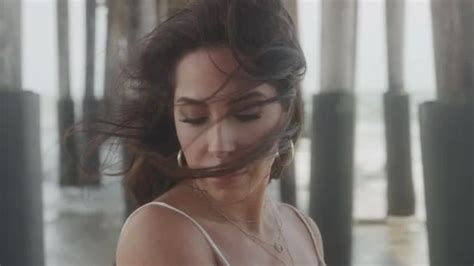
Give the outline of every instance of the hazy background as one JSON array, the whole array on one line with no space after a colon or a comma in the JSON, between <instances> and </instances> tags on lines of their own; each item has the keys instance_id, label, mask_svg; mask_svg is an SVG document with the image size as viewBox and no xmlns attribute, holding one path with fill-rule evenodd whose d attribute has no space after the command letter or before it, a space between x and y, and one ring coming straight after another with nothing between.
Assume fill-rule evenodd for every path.
<instances>
[{"instance_id":1,"label":"hazy background","mask_svg":"<svg viewBox=\"0 0 474 266\"><path fill-rule=\"evenodd\" d=\"M385 165L385 146L382 101L382 95L387 89L386 43L385 30L385 5L383 0L361 0L359 4L356 80L355 89L358 98L357 113L355 169L355 216L359 218L384 218L386 209L384 169ZM23 88L40 93L42 104L42 140L44 179L56 179L58 140L56 125L56 101L58 96L56 12L54 0L23 0ZM430 10L428 0L408 0L406 5L405 68L405 88L412 96L412 142L414 175L417 197L417 216L424 219L422 180L417 118L417 104L435 97L435 87ZM309 96L319 91L320 53L320 12L321 0L299 0L299 17L298 21L301 41L308 64L308 70L303 85L304 95ZM71 89L73 99L79 104L82 99L84 88L85 60L85 0L70 0L70 35ZM107 9L100 4L97 10L95 92L97 97L102 96L105 51L106 23ZM303 140L298 147L297 162L298 166L297 181L299 187L306 188L309 180L309 140ZM299 203L306 207L307 201L307 193L303 191L299 196ZM80 109L76 106L78 115ZM304 99L311 100L311 96Z\"/></svg>"}]
</instances>

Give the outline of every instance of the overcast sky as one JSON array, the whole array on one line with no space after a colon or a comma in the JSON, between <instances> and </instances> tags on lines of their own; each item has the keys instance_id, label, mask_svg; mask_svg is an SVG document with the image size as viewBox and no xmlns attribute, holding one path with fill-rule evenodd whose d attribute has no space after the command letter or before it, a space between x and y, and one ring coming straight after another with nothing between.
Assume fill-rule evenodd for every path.
<instances>
[{"instance_id":1,"label":"overcast sky","mask_svg":"<svg viewBox=\"0 0 474 266\"><path fill-rule=\"evenodd\" d=\"M32 90L48 97L57 97L57 49L55 0L23 0L23 84L26 89ZM356 91L382 93L387 88L387 78L385 36L384 2L380 0L363 0L359 2L358 19L358 37L356 83ZM431 23L429 4L427 0L408 0L406 13L405 60L405 84L408 91L430 91L434 96L434 74ZM318 91L319 80L320 0L299 0L299 24L302 44L308 63L308 71L303 86L306 93ZM85 11L85 0L70 0L70 20L71 82L72 94L75 99L80 99L83 93L84 75L85 23L84 19ZM102 95L100 88L103 83L103 66L105 42L105 27L106 9L102 7L97 10L97 54L96 95Z\"/></svg>"}]
</instances>

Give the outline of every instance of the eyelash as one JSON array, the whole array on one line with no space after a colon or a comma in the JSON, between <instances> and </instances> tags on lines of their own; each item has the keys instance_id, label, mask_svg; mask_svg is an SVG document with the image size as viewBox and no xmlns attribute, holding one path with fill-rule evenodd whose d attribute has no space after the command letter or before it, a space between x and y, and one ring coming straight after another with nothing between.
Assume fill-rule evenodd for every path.
<instances>
[{"instance_id":1,"label":"eyelash","mask_svg":"<svg viewBox=\"0 0 474 266\"><path fill-rule=\"evenodd\" d=\"M238 119L240 121L245 123L246 122L250 122L258 119L262 116L259 114L235 114L234 117ZM196 125L196 126L204 123L207 121L207 117L202 117L198 118L185 118L181 120L180 121L184 123L188 123L192 125Z\"/></svg>"}]
</instances>

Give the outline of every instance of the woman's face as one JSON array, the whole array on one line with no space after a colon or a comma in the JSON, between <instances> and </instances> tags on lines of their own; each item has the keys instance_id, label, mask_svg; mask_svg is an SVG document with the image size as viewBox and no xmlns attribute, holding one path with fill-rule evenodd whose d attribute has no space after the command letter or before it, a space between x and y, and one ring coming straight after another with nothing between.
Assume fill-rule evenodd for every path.
<instances>
[{"instance_id":1,"label":"woman's face","mask_svg":"<svg viewBox=\"0 0 474 266\"><path fill-rule=\"evenodd\" d=\"M176 72L174 104L174 117L177 134L187 165L191 168L199 168L216 166L226 162L229 157L238 154L245 148L255 145L262 138L281 123L282 111L281 104L277 101L271 104L255 107L236 113L231 111L252 104L276 96L275 88L267 84L258 84L245 80L234 78L227 82L228 74L233 72L237 68L237 63L229 49L223 48L203 48L192 52L183 57L177 64ZM230 177L211 177L197 180L197 186L208 191L213 198L229 202L237 201L244 198L253 192L265 190L274 156L248 166ZM216 94L216 92L225 82L225 87Z\"/></svg>"}]
</instances>

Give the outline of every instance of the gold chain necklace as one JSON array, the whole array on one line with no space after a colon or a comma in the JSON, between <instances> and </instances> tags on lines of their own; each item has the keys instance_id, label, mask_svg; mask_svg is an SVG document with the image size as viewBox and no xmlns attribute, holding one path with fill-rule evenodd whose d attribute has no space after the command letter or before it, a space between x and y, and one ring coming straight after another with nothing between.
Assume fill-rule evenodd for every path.
<instances>
[{"instance_id":1,"label":"gold chain necklace","mask_svg":"<svg viewBox=\"0 0 474 266\"><path fill-rule=\"evenodd\" d=\"M250 220L242 220L231 218L227 216L226 215L226 220L228 220L232 221L236 223L243 223L250 224L257 223L258 221L258 219ZM224 214L224 211L218 207L217 206L213 206L210 202L206 195L206 201L207 199L212 208L215 208L215 210L213 211L220 212L219 214ZM263 207L263 209L266 209L267 201L265 201ZM202 194L206 193L201 191Z\"/></svg>"},{"instance_id":2,"label":"gold chain necklace","mask_svg":"<svg viewBox=\"0 0 474 266\"><path fill-rule=\"evenodd\" d=\"M237 223L233 221L227 216L224 213L224 212L217 207L211 205L211 209L212 208L228 221L249 237L261 243L269 246L273 248L276 252L281 253L284 251L283 245L281 244L280 244L282 237L282 224L278 222L276 218L274 219L277 221L278 225L278 235L276 239L272 242L267 241L250 233L244 229Z\"/></svg>"},{"instance_id":3,"label":"gold chain necklace","mask_svg":"<svg viewBox=\"0 0 474 266\"><path fill-rule=\"evenodd\" d=\"M206 192L206 191L195 186L193 182L193 185L184 184L184 186L189 188L195 191L199 192L199 196L202 197ZM227 219L233 221L237 223L244 223L248 224L257 223L258 221L257 219L251 220L241 220L228 217L226 217ZM263 206L263 210L267 208L267 201L265 201ZM213 206L212 205L209 199L206 196L206 199L213 208L218 208ZM215 210L213 210L217 212L219 211ZM221 212L223 212L222 209Z\"/></svg>"},{"instance_id":4,"label":"gold chain necklace","mask_svg":"<svg viewBox=\"0 0 474 266\"><path fill-rule=\"evenodd\" d=\"M206 191L199 188L192 186L188 186L192 189L199 192L199 196L205 197L209 204L212 209L221 216L228 222L235 227L242 233L276 259L282 263L282 265L286 265L285 261L274 254L274 250L273 252L263 245L264 244L272 247L276 251L281 254L285 249L281 243L280 245L280 241L283 237L286 247L286 250L291 260L291 264L294 265L294 262L285 239L284 238L282 233L283 221L276 219L276 208L273 203L274 211L274 218L278 225L278 237L272 244L248 232L244 229L234 220L230 218L218 207L214 205L208 197Z\"/></svg>"},{"instance_id":5,"label":"gold chain necklace","mask_svg":"<svg viewBox=\"0 0 474 266\"><path fill-rule=\"evenodd\" d=\"M274 210L274 219L278 226L278 238L272 242L268 242L263 239L256 236L250 233L245 230L238 224L239 220L233 219L227 216L223 210L213 204L212 203L207 194L206 191L199 188L193 186L192 188L200 193L200 197L201 196L205 197L209 204L212 209L220 215L226 220L238 228L242 231L247 235L251 237L260 242L273 247L278 253L282 253L284 249L280 242L282 235L281 228L282 230L282 222L276 218L276 208L273 204ZM255 222L258 220L253 220L250 222ZM242 222L247 222L251 220L249 220ZM267 199L264 204L266 205Z\"/></svg>"}]
</instances>

